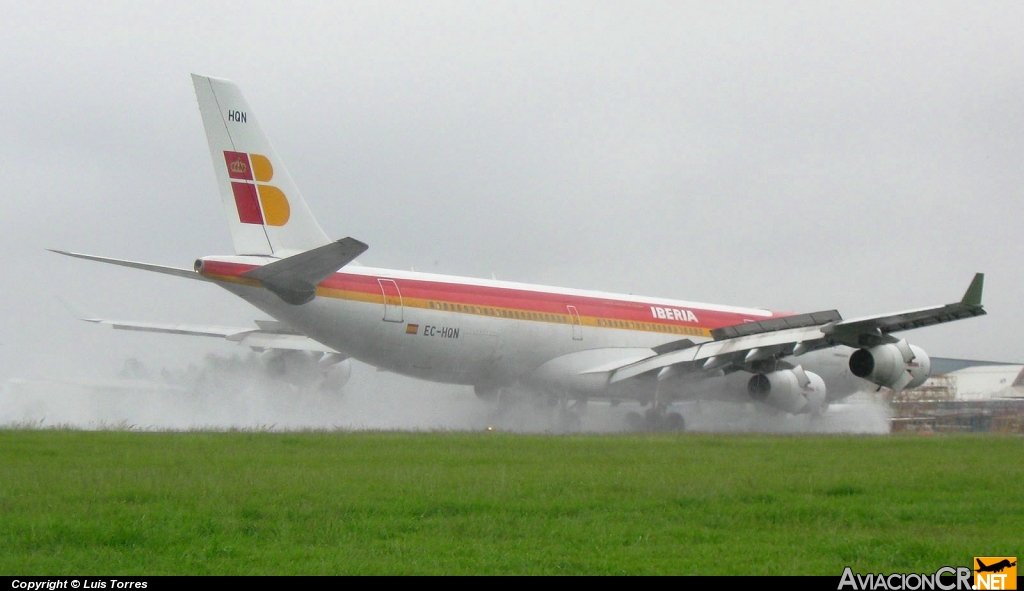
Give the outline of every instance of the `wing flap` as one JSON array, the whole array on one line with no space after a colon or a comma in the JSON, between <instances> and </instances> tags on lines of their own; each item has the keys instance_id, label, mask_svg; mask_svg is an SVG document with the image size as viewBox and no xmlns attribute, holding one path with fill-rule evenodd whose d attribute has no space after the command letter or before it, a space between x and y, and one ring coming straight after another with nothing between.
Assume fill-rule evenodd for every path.
<instances>
[{"instance_id":1,"label":"wing flap","mask_svg":"<svg viewBox=\"0 0 1024 591\"><path fill-rule=\"evenodd\" d=\"M832 322L842 321L842 317L836 309L818 312L781 317L757 322L750 322L712 330L711 334L714 340L721 340L743 336L809 326L818 326Z\"/></svg>"},{"instance_id":2,"label":"wing flap","mask_svg":"<svg viewBox=\"0 0 1024 591\"><path fill-rule=\"evenodd\" d=\"M672 367L674 375L717 370L727 366L747 366L755 361L792 355L799 345L801 354L829 345L820 327L803 327L797 328L709 342L647 358L615 370L610 378L610 383L615 383L647 373Z\"/></svg>"},{"instance_id":3,"label":"wing flap","mask_svg":"<svg viewBox=\"0 0 1024 591\"><path fill-rule=\"evenodd\" d=\"M229 340L257 351L270 350L268 349L281 350L321 352L340 355L336 350L306 336L293 334L267 333L256 330L227 337Z\"/></svg>"}]
</instances>

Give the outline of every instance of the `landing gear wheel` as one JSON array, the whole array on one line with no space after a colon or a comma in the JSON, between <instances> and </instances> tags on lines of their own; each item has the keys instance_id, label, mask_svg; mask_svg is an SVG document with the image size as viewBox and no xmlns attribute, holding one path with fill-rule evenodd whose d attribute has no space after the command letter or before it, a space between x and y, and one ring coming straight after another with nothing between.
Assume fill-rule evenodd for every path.
<instances>
[{"instance_id":1,"label":"landing gear wheel","mask_svg":"<svg viewBox=\"0 0 1024 591\"><path fill-rule=\"evenodd\" d=\"M660 431L679 432L685 430L685 422L683 416L677 412L666 413L664 409L654 408L649 408L642 415L637 412L631 412L626 415L626 424L628 430L636 432L656 432Z\"/></svg>"},{"instance_id":2,"label":"landing gear wheel","mask_svg":"<svg viewBox=\"0 0 1024 591\"><path fill-rule=\"evenodd\" d=\"M582 429L582 419L577 413L567 409L560 409L557 415L557 425L559 433L579 433Z\"/></svg>"},{"instance_id":3,"label":"landing gear wheel","mask_svg":"<svg viewBox=\"0 0 1024 591\"><path fill-rule=\"evenodd\" d=\"M685 421L682 415L676 412L670 412L665 417L665 429L668 431L677 432L681 432L685 430Z\"/></svg>"},{"instance_id":4,"label":"landing gear wheel","mask_svg":"<svg viewBox=\"0 0 1024 591\"><path fill-rule=\"evenodd\" d=\"M511 412L516 401L512 393L505 389L499 389L497 395L497 406L499 415L502 416Z\"/></svg>"}]
</instances>

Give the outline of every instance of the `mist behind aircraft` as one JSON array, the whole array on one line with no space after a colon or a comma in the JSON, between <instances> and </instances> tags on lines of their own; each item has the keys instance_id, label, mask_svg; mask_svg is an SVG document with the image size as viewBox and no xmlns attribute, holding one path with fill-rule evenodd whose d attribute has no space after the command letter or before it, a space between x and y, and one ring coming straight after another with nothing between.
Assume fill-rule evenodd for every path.
<instances>
[{"instance_id":1,"label":"mist behind aircraft","mask_svg":"<svg viewBox=\"0 0 1024 591\"><path fill-rule=\"evenodd\" d=\"M470 388L431 383L386 373L356 362L351 380L341 392L322 391L314 387L299 386L268 376L255 354L207 355L203 361L179 368L152 368L130 358L117 374L103 380L66 377L9 380L0 391L0 427L161 430L391 430L501 430L528 433L542 433L556 431L553 408L538 404L522 404L510 413L499 414L496 403L478 400ZM859 397L847 404L834 405L823 417L795 416L768 412L754 405L702 402L675 405L686 417L688 430L705 432L862 433L886 433L889 429L887 408L876 399ZM625 432L625 413L644 409L629 403L616 407L592 402L582 414L584 432Z\"/></svg>"}]
</instances>

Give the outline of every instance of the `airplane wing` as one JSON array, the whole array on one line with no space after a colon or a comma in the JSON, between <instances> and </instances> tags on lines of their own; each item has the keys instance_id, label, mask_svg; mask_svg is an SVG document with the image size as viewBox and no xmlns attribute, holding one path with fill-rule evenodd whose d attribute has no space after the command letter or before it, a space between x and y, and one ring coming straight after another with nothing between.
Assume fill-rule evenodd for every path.
<instances>
[{"instance_id":1,"label":"airplane wing","mask_svg":"<svg viewBox=\"0 0 1024 591\"><path fill-rule=\"evenodd\" d=\"M240 327L124 321L90 317L79 317L84 321L102 325L106 325L118 330L124 330L222 338L248 347L257 352L269 350L302 351L320 352L340 356L339 352L334 349L296 332L280 322L263 320L256 320L257 327Z\"/></svg>"},{"instance_id":2,"label":"airplane wing","mask_svg":"<svg viewBox=\"0 0 1024 591\"><path fill-rule=\"evenodd\" d=\"M726 327L712 331L713 341L678 348L666 347L668 350L617 368L610 374L609 383L613 384L643 375L656 373L658 379L703 372L744 370L755 372L766 362L775 362L789 356L797 357L811 351L843 344L855 348L869 348L884 344L896 346L907 363L915 357L906 341L893 337L892 333L986 314L981 303L984 274L977 273L960 302L888 314L845 320L834 310L793 316Z\"/></svg>"}]
</instances>

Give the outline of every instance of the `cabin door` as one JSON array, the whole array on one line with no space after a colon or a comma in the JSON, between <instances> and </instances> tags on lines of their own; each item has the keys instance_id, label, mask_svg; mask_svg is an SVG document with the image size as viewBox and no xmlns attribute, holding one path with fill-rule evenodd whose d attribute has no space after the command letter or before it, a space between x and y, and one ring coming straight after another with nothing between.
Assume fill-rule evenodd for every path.
<instances>
[{"instance_id":1,"label":"cabin door","mask_svg":"<svg viewBox=\"0 0 1024 591\"><path fill-rule=\"evenodd\" d=\"M402 322L404 317L404 311L401 294L395 281L390 279L377 279L382 291L384 303L384 311L383 320L386 322Z\"/></svg>"},{"instance_id":2,"label":"cabin door","mask_svg":"<svg viewBox=\"0 0 1024 591\"><path fill-rule=\"evenodd\" d=\"M573 340L581 341L583 339L582 334L582 329L580 317L576 307L572 305L566 305L572 327L572 336Z\"/></svg>"}]
</instances>

